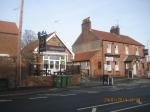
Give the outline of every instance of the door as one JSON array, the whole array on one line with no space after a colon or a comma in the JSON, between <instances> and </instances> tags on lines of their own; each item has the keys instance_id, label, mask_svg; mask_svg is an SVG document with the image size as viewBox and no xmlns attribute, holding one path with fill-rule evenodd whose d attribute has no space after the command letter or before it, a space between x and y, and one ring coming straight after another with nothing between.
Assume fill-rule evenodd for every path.
<instances>
[{"instance_id":1,"label":"door","mask_svg":"<svg viewBox=\"0 0 150 112\"><path fill-rule=\"evenodd\" d=\"M50 60L50 68L52 75L55 71L56 72L60 70L60 61L56 60L52 60L51 62Z\"/></svg>"}]
</instances>

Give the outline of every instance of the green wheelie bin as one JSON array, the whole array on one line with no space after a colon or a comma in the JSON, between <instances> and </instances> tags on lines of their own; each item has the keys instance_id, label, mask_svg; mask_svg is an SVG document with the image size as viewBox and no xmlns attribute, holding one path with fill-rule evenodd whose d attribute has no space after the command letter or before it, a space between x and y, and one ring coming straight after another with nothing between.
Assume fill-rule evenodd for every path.
<instances>
[{"instance_id":1,"label":"green wheelie bin","mask_svg":"<svg viewBox=\"0 0 150 112\"><path fill-rule=\"evenodd\" d=\"M59 75L55 77L54 80L54 86L58 88L62 87L61 86L62 80L61 81L61 76Z\"/></svg>"}]
</instances>

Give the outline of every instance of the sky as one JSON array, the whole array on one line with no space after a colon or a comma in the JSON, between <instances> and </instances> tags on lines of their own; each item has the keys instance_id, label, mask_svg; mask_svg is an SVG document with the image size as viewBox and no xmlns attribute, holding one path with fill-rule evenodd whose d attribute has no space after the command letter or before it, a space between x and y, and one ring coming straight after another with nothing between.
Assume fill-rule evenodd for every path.
<instances>
[{"instance_id":1,"label":"sky","mask_svg":"<svg viewBox=\"0 0 150 112\"><path fill-rule=\"evenodd\" d=\"M23 31L26 30L31 30L35 32L37 35L37 32L45 30L48 34L49 33L56 31L56 32L60 39L64 42L67 47L71 50L71 47L81 32L81 28L82 20L88 17L90 17L92 25L92 29L109 32L112 25L119 25L121 34L129 36L145 45L145 46L150 45L150 0L24 0L24 4L23 25ZM0 20L4 21L8 21L15 22L19 27L19 16L20 0L0 0Z\"/></svg>"}]
</instances>

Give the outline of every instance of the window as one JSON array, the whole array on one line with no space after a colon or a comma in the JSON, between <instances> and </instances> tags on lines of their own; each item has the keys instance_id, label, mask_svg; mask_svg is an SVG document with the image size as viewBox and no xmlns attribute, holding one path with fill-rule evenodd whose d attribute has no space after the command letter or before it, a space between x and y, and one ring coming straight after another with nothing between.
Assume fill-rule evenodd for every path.
<instances>
[{"instance_id":1,"label":"window","mask_svg":"<svg viewBox=\"0 0 150 112\"><path fill-rule=\"evenodd\" d=\"M136 55L139 55L139 49L140 48L136 47Z\"/></svg>"},{"instance_id":2,"label":"window","mask_svg":"<svg viewBox=\"0 0 150 112\"><path fill-rule=\"evenodd\" d=\"M55 68L58 69L59 69L59 61L56 61L55 64Z\"/></svg>"},{"instance_id":3,"label":"window","mask_svg":"<svg viewBox=\"0 0 150 112\"><path fill-rule=\"evenodd\" d=\"M54 55L50 56L50 59L53 60L59 60L60 58L60 56Z\"/></svg>"},{"instance_id":4,"label":"window","mask_svg":"<svg viewBox=\"0 0 150 112\"><path fill-rule=\"evenodd\" d=\"M107 61L107 71L111 71L112 70L111 63L110 61Z\"/></svg>"},{"instance_id":5,"label":"window","mask_svg":"<svg viewBox=\"0 0 150 112\"><path fill-rule=\"evenodd\" d=\"M117 46L116 44L115 49L115 54L119 54L118 44Z\"/></svg>"},{"instance_id":6,"label":"window","mask_svg":"<svg viewBox=\"0 0 150 112\"><path fill-rule=\"evenodd\" d=\"M49 68L48 61L49 60L44 60L44 68Z\"/></svg>"},{"instance_id":7,"label":"window","mask_svg":"<svg viewBox=\"0 0 150 112\"><path fill-rule=\"evenodd\" d=\"M125 54L128 55L129 53L128 46L125 46Z\"/></svg>"},{"instance_id":8,"label":"window","mask_svg":"<svg viewBox=\"0 0 150 112\"><path fill-rule=\"evenodd\" d=\"M127 69L129 69L129 66L126 62L125 67Z\"/></svg>"},{"instance_id":9,"label":"window","mask_svg":"<svg viewBox=\"0 0 150 112\"><path fill-rule=\"evenodd\" d=\"M50 69L53 69L54 67L54 61L50 61Z\"/></svg>"},{"instance_id":10,"label":"window","mask_svg":"<svg viewBox=\"0 0 150 112\"><path fill-rule=\"evenodd\" d=\"M107 44L107 53L111 53L111 44Z\"/></svg>"},{"instance_id":11,"label":"window","mask_svg":"<svg viewBox=\"0 0 150 112\"><path fill-rule=\"evenodd\" d=\"M115 61L115 71L119 71L119 62Z\"/></svg>"},{"instance_id":12,"label":"window","mask_svg":"<svg viewBox=\"0 0 150 112\"><path fill-rule=\"evenodd\" d=\"M44 59L48 59L48 55L46 55L45 54Z\"/></svg>"}]
</instances>

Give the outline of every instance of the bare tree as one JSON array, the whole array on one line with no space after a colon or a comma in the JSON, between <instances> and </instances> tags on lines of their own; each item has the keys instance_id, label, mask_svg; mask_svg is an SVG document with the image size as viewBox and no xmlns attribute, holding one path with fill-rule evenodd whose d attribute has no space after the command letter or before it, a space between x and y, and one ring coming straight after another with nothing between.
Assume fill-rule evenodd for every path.
<instances>
[{"instance_id":1,"label":"bare tree","mask_svg":"<svg viewBox=\"0 0 150 112\"><path fill-rule=\"evenodd\" d=\"M36 33L34 31L30 30L25 30L23 34L22 43L22 48L23 48L31 42L35 40L36 40Z\"/></svg>"}]
</instances>

